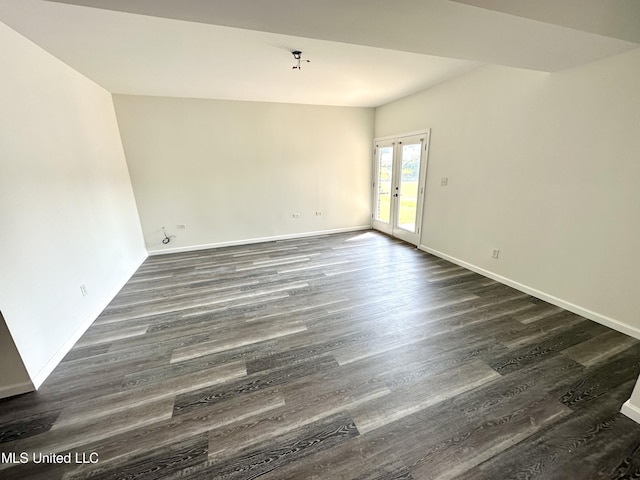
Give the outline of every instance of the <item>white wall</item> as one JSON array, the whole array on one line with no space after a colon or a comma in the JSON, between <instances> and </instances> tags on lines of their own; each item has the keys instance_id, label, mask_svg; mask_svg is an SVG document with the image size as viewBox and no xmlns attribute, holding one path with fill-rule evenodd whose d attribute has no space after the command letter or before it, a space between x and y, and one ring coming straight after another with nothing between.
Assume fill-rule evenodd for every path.
<instances>
[{"instance_id":1,"label":"white wall","mask_svg":"<svg viewBox=\"0 0 640 480\"><path fill-rule=\"evenodd\" d=\"M0 398L28 392L35 389L21 359L20 355L11 336L1 312L0 313Z\"/></svg>"},{"instance_id":2,"label":"white wall","mask_svg":"<svg viewBox=\"0 0 640 480\"><path fill-rule=\"evenodd\" d=\"M373 135L373 109L247 102L114 95L114 102L147 247L150 252L174 251L370 226L371 147ZM161 243L163 225L175 237L167 246ZM176 229L180 223L188 227L183 230ZM299 213L301 218L293 219L293 213Z\"/></svg>"},{"instance_id":3,"label":"white wall","mask_svg":"<svg viewBox=\"0 0 640 480\"><path fill-rule=\"evenodd\" d=\"M0 308L29 375L36 387L40 385L66 352L117 292L146 256L136 208L116 121L111 95L0 22L0 58L3 64L0 79L0 276ZM86 284L88 295L84 298L79 290L82 283Z\"/></svg>"},{"instance_id":4,"label":"white wall","mask_svg":"<svg viewBox=\"0 0 640 480\"><path fill-rule=\"evenodd\" d=\"M458 79L376 109L376 137L431 127L431 137L426 200L421 247L488 274L603 323L640 338L640 296L637 289L640 264L640 49L569 70L548 74L492 66L482 68ZM491 259L493 248L500 249L500 259ZM448 187L440 187L440 177L448 177Z\"/></svg>"}]
</instances>

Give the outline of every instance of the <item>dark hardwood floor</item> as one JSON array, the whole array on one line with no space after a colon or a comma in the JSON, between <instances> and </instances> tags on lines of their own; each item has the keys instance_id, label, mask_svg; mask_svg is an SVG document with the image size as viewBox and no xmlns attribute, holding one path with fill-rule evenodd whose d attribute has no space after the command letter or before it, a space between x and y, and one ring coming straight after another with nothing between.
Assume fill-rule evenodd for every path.
<instances>
[{"instance_id":1,"label":"dark hardwood floor","mask_svg":"<svg viewBox=\"0 0 640 480\"><path fill-rule=\"evenodd\" d=\"M640 479L640 426L619 413L640 374L640 342L375 232L358 232L149 258L36 393L0 400L0 479L158 478L301 479ZM52 453L62 454L61 463L33 463ZM23 452L30 462L9 464L12 452L19 463Z\"/></svg>"}]
</instances>

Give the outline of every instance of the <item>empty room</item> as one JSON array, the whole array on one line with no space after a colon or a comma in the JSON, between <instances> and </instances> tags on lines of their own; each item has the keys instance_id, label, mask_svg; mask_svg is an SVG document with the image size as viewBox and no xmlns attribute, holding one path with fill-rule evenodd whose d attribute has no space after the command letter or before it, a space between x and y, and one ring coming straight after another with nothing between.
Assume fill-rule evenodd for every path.
<instances>
[{"instance_id":1,"label":"empty room","mask_svg":"<svg viewBox=\"0 0 640 480\"><path fill-rule=\"evenodd\" d=\"M640 477L640 3L633 0L374 0L0 0L0 478L5 479L515 479L627 479Z\"/></svg>"}]
</instances>

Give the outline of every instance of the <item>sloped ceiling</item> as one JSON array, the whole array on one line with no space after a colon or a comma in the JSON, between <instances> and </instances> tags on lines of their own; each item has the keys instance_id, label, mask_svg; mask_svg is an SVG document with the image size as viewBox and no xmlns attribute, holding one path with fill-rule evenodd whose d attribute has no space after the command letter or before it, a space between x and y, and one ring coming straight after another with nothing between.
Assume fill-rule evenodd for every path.
<instances>
[{"instance_id":1,"label":"sloped ceiling","mask_svg":"<svg viewBox=\"0 0 640 480\"><path fill-rule=\"evenodd\" d=\"M588 32L638 43L640 39L640 2L635 0L494 0L451 0L459 3L475 6L526 18L554 24Z\"/></svg>"},{"instance_id":2,"label":"sloped ceiling","mask_svg":"<svg viewBox=\"0 0 640 480\"><path fill-rule=\"evenodd\" d=\"M0 20L113 93L374 107L441 82L488 63L551 72L578 65L640 46L629 24L638 12L631 6L596 0L579 0L609 5L584 14L581 21L567 21L578 0L545 1L547 9L529 8L524 0L393 0L121 0L0 0ZM293 70L292 50L301 50L310 63L304 63L301 71ZM609 21L593 23L606 12Z\"/></svg>"}]
</instances>

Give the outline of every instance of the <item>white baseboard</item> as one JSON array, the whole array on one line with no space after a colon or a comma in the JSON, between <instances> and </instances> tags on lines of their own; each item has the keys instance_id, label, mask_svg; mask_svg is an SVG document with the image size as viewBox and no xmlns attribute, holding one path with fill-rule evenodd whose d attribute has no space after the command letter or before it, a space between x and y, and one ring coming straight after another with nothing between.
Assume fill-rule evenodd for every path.
<instances>
[{"instance_id":1,"label":"white baseboard","mask_svg":"<svg viewBox=\"0 0 640 480\"><path fill-rule=\"evenodd\" d=\"M627 400L623 405L621 409L621 413L631 419L640 424L640 408L632 404L630 400Z\"/></svg>"},{"instance_id":2,"label":"white baseboard","mask_svg":"<svg viewBox=\"0 0 640 480\"><path fill-rule=\"evenodd\" d=\"M474 265L424 245L418 245L419 249L444 259L487 277L564 309L572 312L620 332L640 340L640 329L621 322L605 315L603 315L536 289L490 271Z\"/></svg>"},{"instance_id":3,"label":"white baseboard","mask_svg":"<svg viewBox=\"0 0 640 480\"><path fill-rule=\"evenodd\" d=\"M275 236L246 239L224 242L197 245L182 247L168 248L160 250L149 250L149 255L152 256L176 253L181 253L232 246L245 245L282 240L301 238L340 233L345 233L357 231L368 230L372 229L370 224L365 226L361 226L319 231L301 233Z\"/></svg>"},{"instance_id":4,"label":"white baseboard","mask_svg":"<svg viewBox=\"0 0 640 480\"><path fill-rule=\"evenodd\" d=\"M31 392L35 390L34 384L30 381L17 384L5 386L0 387L0 398L5 398L26 393Z\"/></svg>"},{"instance_id":5,"label":"white baseboard","mask_svg":"<svg viewBox=\"0 0 640 480\"><path fill-rule=\"evenodd\" d=\"M129 273L123 277L124 279L118 287L103 299L95 310L88 316L80 327L76 331L63 345L46 364L32 379L35 389L39 388L71 349L88 329L117 294L143 263L147 257L146 255L133 265L136 265Z\"/></svg>"}]
</instances>

